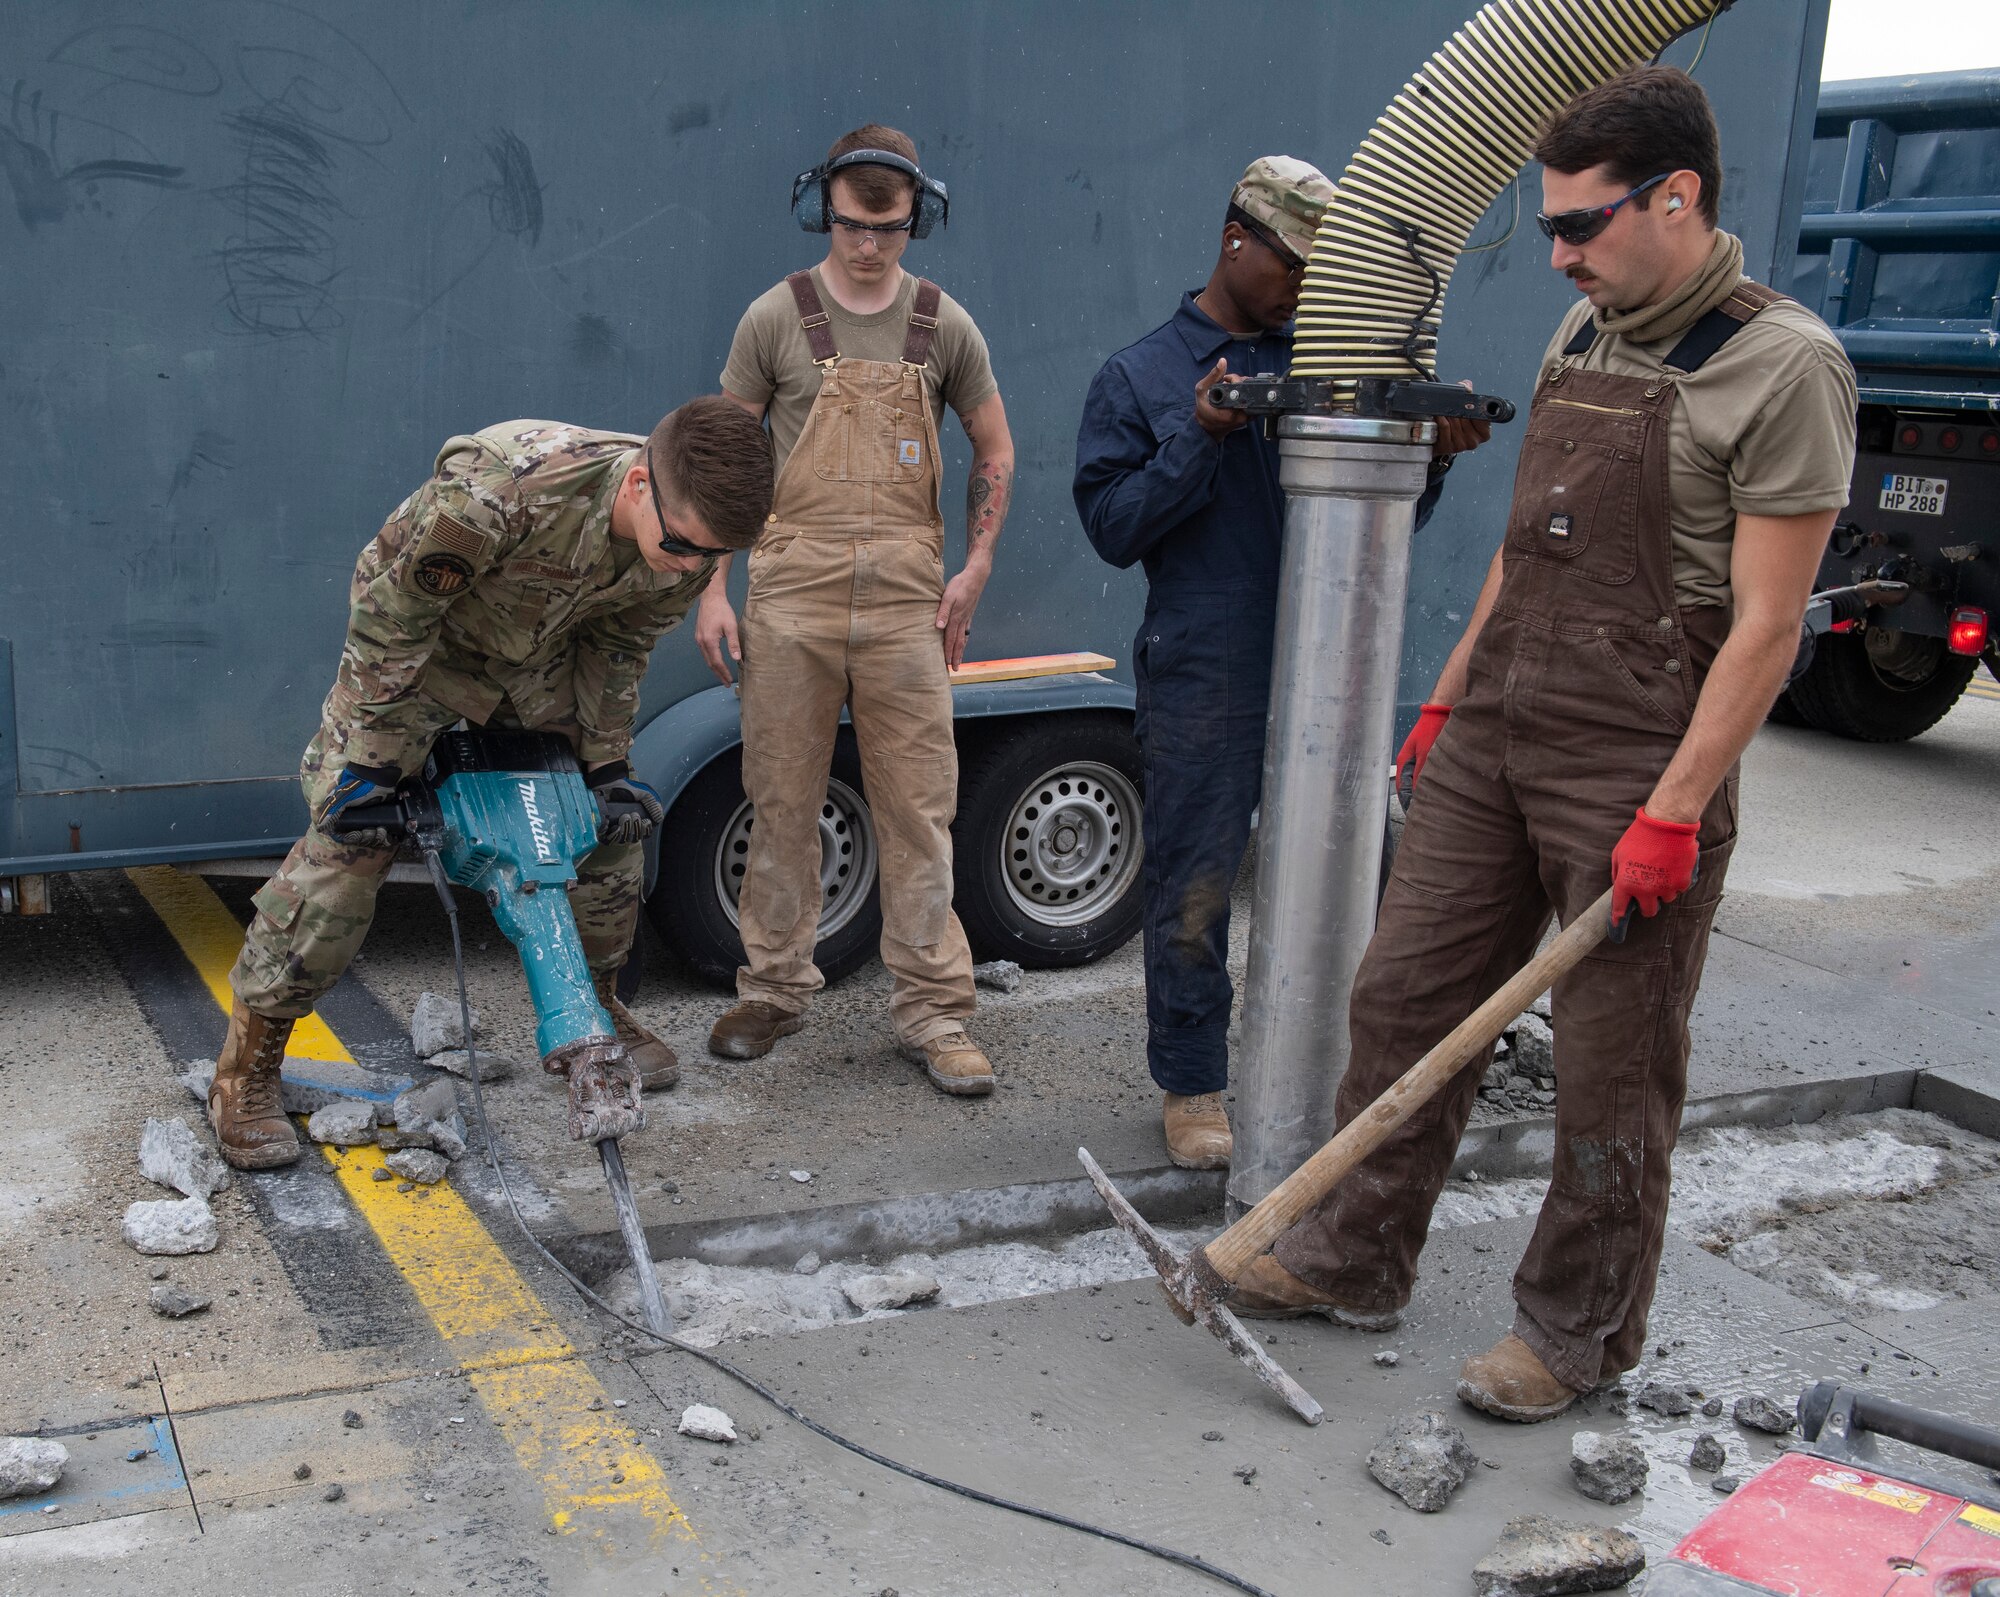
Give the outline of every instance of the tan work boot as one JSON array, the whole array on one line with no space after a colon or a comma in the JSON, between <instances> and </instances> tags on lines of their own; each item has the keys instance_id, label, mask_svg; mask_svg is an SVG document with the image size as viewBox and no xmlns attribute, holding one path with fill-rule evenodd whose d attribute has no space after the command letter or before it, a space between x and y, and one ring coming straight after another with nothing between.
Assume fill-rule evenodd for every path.
<instances>
[{"instance_id":1,"label":"tan work boot","mask_svg":"<svg viewBox=\"0 0 2000 1597\"><path fill-rule=\"evenodd\" d=\"M642 1091L664 1091L678 1083L680 1073L677 1057L671 1047L633 1016L616 996L616 972L593 972L593 980L598 1000L612 1018L618 1038L639 1075Z\"/></svg>"},{"instance_id":2,"label":"tan work boot","mask_svg":"<svg viewBox=\"0 0 2000 1597\"><path fill-rule=\"evenodd\" d=\"M720 1057L746 1060L760 1057L768 1053L779 1038L796 1033L803 1028L803 1016L783 1010L763 1000L743 1000L731 1007L713 1024L708 1043L709 1052Z\"/></svg>"},{"instance_id":3,"label":"tan work boot","mask_svg":"<svg viewBox=\"0 0 2000 1597\"><path fill-rule=\"evenodd\" d=\"M233 1001L228 1030L208 1095L208 1116L226 1162L242 1170L262 1170L287 1165L298 1160L302 1151L293 1124L281 1108L281 1070L286 1044L296 1022L255 1015L238 999Z\"/></svg>"},{"instance_id":4,"label":"tan work boot","mask_svg":"<svg viewBox=\"0 0 2000 1597\"><path fill-rule=\"evenodd\" d=\"M1273 1255L1267 1253L1254 1260L1238 1279L1225 1305L1234 1313L1245 1318L1297 1318L1313 1313L1346 1328L1372 1332L1388 1331L1400 1324L1400 1311L1368 1311L1344 1305L1322 1291L1286 1271Z\"/></svg>"},{"instance_id":5,"label":"tan work boot","mask_svg":"<svg viewBox=\"0 0 2000 1597\"><path fill-rule=\"evenodd\" d=\"M961 1027L943 1033L920 1044L898 1043L898 1051L906 1060L923 1065L932 1083L947 1095L978 1096L991 1094L995 1083L993 1068L988 1058Z\"/></svg>"},{"instance_id":6,"label":"tan work boot","mask_svg":"<svg viewBox=\"0 0 2000 1597\"><path fill-rule=\"evenodd\" d=\"M1219 1091L1183 1097L1170 1092L1164 1094L1163 1121L1170 1162L1181 1168L1193 1170L1228 1169L1233 1150L1232 1134Z\"/></svg>"},{"instance_id":7,"label":"tan work boot","mask_svg":"<svg viewBox=\"0 0 2000 1597\"><path fill-rule=\"evenodd\" d=\"M1492 1415L1517 1422L1530 1423L1551 1418L1568 1409L1579 1394L1551 1374L1535 1353L1516 1335L1509 1333L1488 1352L1467 1358L1462 1365L1455 1392L1461 1401Z\"/></svg>"}]
</instances>

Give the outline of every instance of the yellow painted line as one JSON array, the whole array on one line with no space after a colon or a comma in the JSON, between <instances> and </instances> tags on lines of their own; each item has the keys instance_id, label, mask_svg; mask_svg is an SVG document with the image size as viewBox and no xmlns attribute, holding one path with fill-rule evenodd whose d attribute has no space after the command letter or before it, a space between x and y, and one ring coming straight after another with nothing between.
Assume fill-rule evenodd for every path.
<instances>
[{"instance_id":1,"label":"yellow painted line","mask_svg":"<svg viewBox=\"0 0 2000 1597\"><path fill-rule=\"evenodd\" d=\"M203 879L165 866L130 868L126 874L169 930L223 1011L227 1014L234 1001L228 978L244 939L244 929ZM324 1022L314 1013L297 1022L286 1048L288 1057L321 1062L354 1063L353 1057Z\"/></svg>"},{"instance_id":2,"label":"yellow painted line","mask_svg":"<svg viewBox=\"0 0 2000 1597\"><path fill-rule=\"evenodd\" d=\"M2000 701L2000 685L1974 681L1968 684L1966 691L1968 695L1983 699Z\"/></svg>"},{"instance_id":3,"label":"yellow painted line","mask_svg":"<svg viewBox=\"0 0 2000 1597\"><path fill-rule=\"evenodd\" d=\"M373 1179L384 1163L380 1150L370 1147L322 1150L337 1179L409 1287L520 1463L541 1485L551 1524L562 1533L581 1531L606 1540L635 1525L647 1544L673 1539L698 1546L698 1537L669 1490L663 1471L636 1432L619 1417L608 1393L566 1339L554 1330L556 1320L463 1199L447 1182L399 1193L397 1181ZM226 975L241 943L242 929L204 881L169 870L134 870L130 874L224 1009L232 1002ZM704 1590L741 1592L732 1582L702 1578ZM351 1057L327 1029L332 1044L340 1061Z\"/></svg>"}]
</instances>

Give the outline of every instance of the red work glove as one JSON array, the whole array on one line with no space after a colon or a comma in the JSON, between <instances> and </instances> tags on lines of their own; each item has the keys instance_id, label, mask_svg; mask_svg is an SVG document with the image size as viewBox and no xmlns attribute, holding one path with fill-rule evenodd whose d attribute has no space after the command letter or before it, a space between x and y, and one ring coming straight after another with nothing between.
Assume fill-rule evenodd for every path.
<instances>
[{"instance_id":1,"label":"red work glove","mask_svg":"<svg viewBox=\"0 0 2000 1597\"><path fill-rule=\"evenodd\" d=\"M1451 713L1451 706L1427 702L1421 706L1418 720L1396 755L1393 770L1393 780L1398 792L1402 790L1402 773L1407 764L1410 769L1410 784L1412 792L1431 751Z\"/></svg>"},{"instance_id":2,"label":"red work glove","mask_svg":"<svg viewBox=\"0 0 2000 1597\"><path fill-rule=\"evenodd\" d=\"M1634 905L1648 919L1691 886L1698 868L1698 823L1680 823L1652 818L1642 806L1636 811L1636 817L1614 849L1612 857L1612 940L1621 942Z\"/></svg>"}]
</instances>

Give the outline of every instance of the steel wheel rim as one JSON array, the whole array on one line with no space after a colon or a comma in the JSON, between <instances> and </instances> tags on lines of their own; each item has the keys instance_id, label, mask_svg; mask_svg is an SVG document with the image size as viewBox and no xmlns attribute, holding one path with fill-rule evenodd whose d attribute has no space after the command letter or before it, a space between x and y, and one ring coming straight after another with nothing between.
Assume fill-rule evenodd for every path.
<instances>
[{"instance_id":1,"label":"steel wheel rim","mask_svg":"<svg viewBox=\"0 0 2000 1597\"><path fill-rule=\"evenodd\" d=\"M1097 918L1122 896L1137 875L1141 857L1139 794L1130 779L1110 765L1083 760L1055 767L1024 787L1012 807L998 844L998 862L1011 902L1038 925L1071 928Z\"/></svg>"},{"instance_id":2,"label":"steel wheel rim","mask_svg":"<svg viewBox=\"0 0 2000 1597\"><path fill-rule=\"evenodd\" d=\"M827 795L820 810L821 890L818 937L823 939L845 927L860 913L877 874L877 845L870 812L861 795L838 779L829 779ZM715 853L714 880L717 897L731 926L740 926L738 903L754 820L754 807L747 799L731 814Z\"/></svg>"}]
</instances>

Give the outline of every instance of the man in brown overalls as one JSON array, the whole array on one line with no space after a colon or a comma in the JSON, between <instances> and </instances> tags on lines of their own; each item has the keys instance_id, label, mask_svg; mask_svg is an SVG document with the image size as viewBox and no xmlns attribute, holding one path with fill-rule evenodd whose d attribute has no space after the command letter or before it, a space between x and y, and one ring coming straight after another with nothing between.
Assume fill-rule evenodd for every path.
<instances>
[{"instance_id":1,"label":"man in brown overalls","mask_svg":"<svg viewBox=\"0 0 2000 1597\"><path fill-rule=\"evenodd\" d=\"M748 594L740 636L719 569L697 615L697 640L720 679L730 681L728 656L742 659L743 785L756 810L738 911L746 964L738 971L738 1002L716 1021L708 1046L721 1057L754 1059L797 1030L822 977L812 960L822 899L819 823L842 706L850 710L878 841L883 960L894 980L890 1010L899 1049L945 1093L980 1096L993 1090L993 1067L964 1029L975 1007L969 944L951 906L957 771L948 670L959 665L1010 496L1014 451L983 338L961 306L899 265L905 244L945 217L944 189L917 169L915 144L895 130L870 124L836 141L825 164L797 180L793 210L806 229L831 234L826 260L766 293L743 315L721 380L726 395L769 421L780 465L773 510L749 558ZM937 422L947 403L958 413L975 450L967 497L967 565L950 583L944 579Z\"/></svg>"},{"instance_id":2,"label":"man in brown overalls","mask_svg":"<svg viewBox=\"0 0 2000 1597\"><path fill-rule=\"evenodd\" d=\"M1721 171L1716 129L1702 90L1677 69L1645 68L1583 95L1562 111L1539 143L1551 261L1584 295L1550 341L1528 419L1510 518L1466 630L1398 761L1421 775L1373 937L1351 993L1352 1061L1336 1102L1344 1126L1529 958L1554 915L1567 922L1614 886L1614 920L1636 907L1622 942L1607 942L1554 987L1558 1087L1553 1181L1516 1277L1513 1331L1461 1369L1460 1399L1509 1420L1543 1420L1639 1362L1664 1237L1671 1159L1685 1090L1689 1017L1737 828L1737 761L1788 675L1813 577L1852 468L1855 381L1841 347L1811 312L1742 277L1740 243L1716 227ZM1481 1064L1464 1071L1245 1274L1232 1306L1256 1315L1317 1314L1358 1329L1389 1328L1409 1299L1430 1217L1482 1078Z\"/></svg>"}]
</instances>

